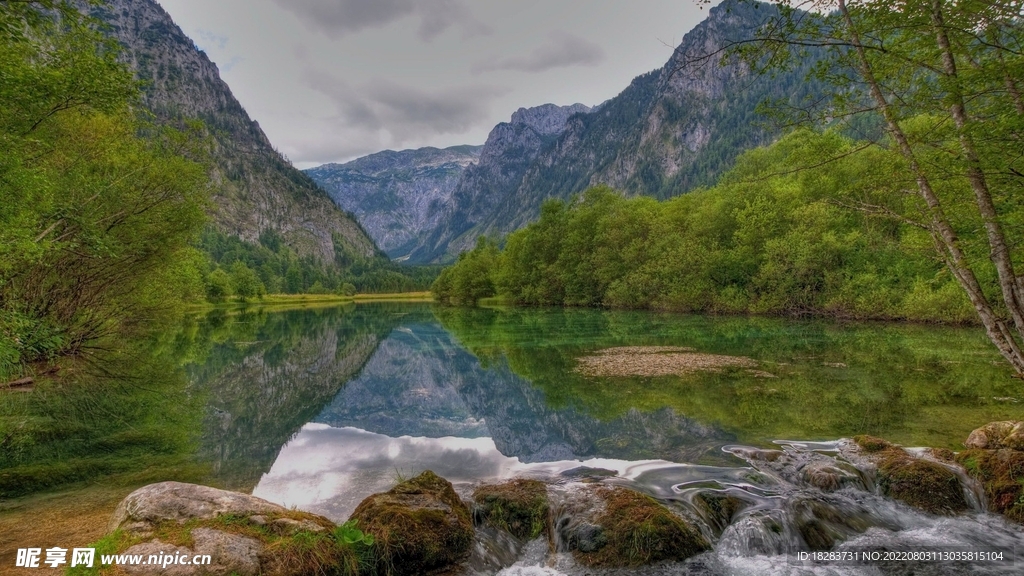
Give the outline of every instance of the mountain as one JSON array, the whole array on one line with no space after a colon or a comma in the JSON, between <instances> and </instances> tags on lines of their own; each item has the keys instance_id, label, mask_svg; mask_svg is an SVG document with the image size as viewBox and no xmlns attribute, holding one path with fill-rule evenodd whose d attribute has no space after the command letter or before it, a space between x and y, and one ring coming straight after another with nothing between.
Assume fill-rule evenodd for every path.
<instances>
[{"instance_id":1,"label":"mountain","mask_svg":"<svg viewBox=\"0 0 1024 576\"><path fill-rule=\"evenodd\" d=\"M334 262L336 248L361 257L373 257L378 253L375 245L356 221L337 206L311 179L291 165L271 144L257 122L252 120L220 77L217 67L182 31L154 0L112 0L104 5L88 7L91 14L107 24L110 32L125 48L123 57L144 83L143 103L160 122L172 123L185 118L196 118L203 121L213 141L212 174L214 185L212 220L217 230L255 244L263 233L272 231L301 256L313 256L324 262Z\"/></svg>"},{"instance_id":2,"label":"mountain","mask_svg":"<svg viewBox=\"0 0 1024 576\"><path fill-rule=\"evenodd\" d=\"M327 191L335 202L344 209L354 214L373 240L393 259L402 259L417 244L424 233L440 226L441 208L448 204L463 172L480 158L482 146L457 146L443 149L429 147L415 150L385 151L342 164L333 163L306 170L306 174Z\"/></svg>"},{"instance_id":3,"label":"mountain","mask_svg":"<svg viewBox=\"0 0 1024 576\"><path fill-rule=\"evenodd\" d=\"M443 261L472 246L478 235L501 237L533 221L547 198L567 199L593 185L607 184L629 195L646 195L665 199L714 182L744 150L769 143L782 133L756 112L757 105L768 98L799 102L817 92L815 84L804 80L814 58L808 58L800 69L770 77L753 74L744 63L723 62L719 51L731 41L747 38L777 10L770 5L727 0L709 11L709 17L688 33L663 68L636 77L623 92L588 113L584 109L566 118L564 127L528 141L519 149L515 121L495 127L476 167L466 171L446 211L445 221L413 253L413 261Z\"/></svg>"},{"instance_id":4,"label":"mountain","mask_svg":"<svg viewBox=\"0 0 1024 576\"><path fill-rule=\"evenodd\" d=\"M467 168L452 195L449 203L442 209L439 220L440 225L432 230L412 253L410 259L414 262L428 262L436 259L449 249L449 244L458 239L456 253L470 247L476 236L464 236L467 230L490 215L502 199L508 197L521 183L526 173L541 151L551 146L565 129L567 123L572 116L589 113L590 108L582 104L567 106L547 104L532 108L521 108L512 115L510 122L500 123L490 132L481 152L478 164Z\"/></svg>"}]
</instances>

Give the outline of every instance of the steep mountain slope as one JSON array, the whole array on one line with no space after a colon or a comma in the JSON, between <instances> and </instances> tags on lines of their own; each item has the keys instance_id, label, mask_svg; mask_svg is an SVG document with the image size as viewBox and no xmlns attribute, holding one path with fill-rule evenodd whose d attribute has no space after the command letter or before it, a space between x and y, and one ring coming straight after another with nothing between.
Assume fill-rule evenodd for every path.
<instances>
[{"instance_id":1,"label":"steep mountain slope","mask_svg":"<svg viewBox=\"0 0 1024 576\"><path fill-rule=\"evenodd\" d=\"M425 261L449 258L470 247L478 235L501 237L535 219L545 198L567 198L596 184L607 184L627 194L667 198L715 181L744 150L768 143L780 134L754 110L765 99L787 98L796 103L815 92L814 84L803 81L812 60L808 60L801 69L769 78L752 74L744 64L721 61L721 56L701 59L702 55L715 54L730 41L749 37L775 10L771 5L740 3L728 0L709 11L709 17L685 36L666 66L638 77L621 93L592 112L570 116L564 129L529 154L497 157L492 165L486 149L476 170L465 175L449 209L452 221L428 237L413 255Z\"/></svg>"},{"instance_id":2,"label":"steep mountain slope","mask_svg":"<svg viewBox=\"0 0 1024 576\"><path fill-rule=\"evenodd\" d=\"M520 185L525 174L542 150L552 145L565 128L571 117L589 112L590 108L581 104L566 106L546 104L532 108L521 108L512 115L510 122L498 124L490 133L481 152L479 164L467 168L440 217L440 226L434 229L413 253L410 259L416 262L427 262L438 258L449 248L449 244L457 240L455 253L469 247L475 237L464 236L465 232L494 212L496 206Z\"/></svg>"},{"instance_id":3,"label":"steep mountain slope","mask_svg":"<svg viewBox=\"0 0 1024 576\"><path fill-rule=\"evenodd\" d=\"M312 180L296 169L275 150L257 123L251 119L220 77L217 67L181 30L154 0L112 0L106 5L92 8L92 14L110 25L110 31L126 48L124 57L146 84L143 102L161 122L184 118L197 118L203 121L213 137L214 224L221 231L255 244L263 231L274 230L300 255L311 255L325 262L334 262L336 245L355 255L371 258L377 251L372 241L350 215L344 214Z\"/></svg>"},{"instance_id":4,"label":"steep mountain slope","mask_svg":"<svg viewBox=\"0 0 1024 576\"><path fill-rule=\"evenodd\" d=\"M355 215L377 245L392 258L403 258L417 244L421 235L440 226L441 209L448 204L464 170L479 159L482 146L458 146L444 149L428 148L399 151L385 151L342 164L326 164L304 172L325 189L339 206Z\"/></svg>"}]
</instances>

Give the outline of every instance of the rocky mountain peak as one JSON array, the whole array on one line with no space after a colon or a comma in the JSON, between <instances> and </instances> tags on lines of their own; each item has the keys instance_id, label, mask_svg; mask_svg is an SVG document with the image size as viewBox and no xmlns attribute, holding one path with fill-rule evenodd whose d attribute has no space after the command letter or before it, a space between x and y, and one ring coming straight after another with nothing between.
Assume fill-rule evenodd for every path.
<instances>
[{"instance_id":1,"label":"rocky mountain peak","mask_svg":"<svg viewBox=\"0 0 1024 576\"><path fill-rule=\"evenodd\" d=\"M530 108L521 108L512 115L510 123L514 125L526 125L542 135L557 135L563 131L568 119L575 114L590 112L591 108L579 103L568 106L560 106L553 104L546 104Z\"/></svg>"},{"instance_id":2,"label":"rocky mountain peak","mask_svg":"<svg viewBox=\"0 0 1024 576\"><path fill-rule=\"evenodd\" d=\"M499 124L490 134L478 165L466 170L442 221L442 228L430 234L413 255L423 261L446 260L471 247L479 234L499 238L535 219L546 198L568 199L593 185L606 184L627 194L668 198L714 182L744 150L768 143L780 133L755 111L765 99L799 101L814 95L816 86L805 79L814 59L809 57L799 68L771 78L754 76L742 62L721 62L722 47L749 37L779 10L771 4L726 0L710 10L707 18L687 33L664 67L636 77L619 95L591 109L581 105L561 107L550 104L516 111L510 122Z\"/></svg>"}]
</instances>

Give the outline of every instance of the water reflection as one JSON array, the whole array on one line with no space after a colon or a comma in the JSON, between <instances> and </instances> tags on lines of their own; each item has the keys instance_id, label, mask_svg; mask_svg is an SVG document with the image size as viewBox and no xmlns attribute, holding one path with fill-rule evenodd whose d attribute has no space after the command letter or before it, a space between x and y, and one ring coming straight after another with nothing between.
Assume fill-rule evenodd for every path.
<instances>
[{"instance_id":1,"label":"water reflection","mask_svg":"<svg viewBox=\"0 0 1024 576\"><path fill-rule=\"evenodd\" d=\"M716 551L670 573L717 574L749 573L786 563L785 553L806 548L800 527L814 489L784 475L759 470L723 448L732 444L766 445L778 438L827 441L857 433L874 433L910 445L956 446L971 428L992 420L1024 417L1006 370L977 330L885 325L849 325L757 319L727 319L592 311L444 310L416 304L208 319L197 326L195 341L205 342L190 369L194 385L209 397L201 452L216 461L221 477L256 484L255 495L344 521L364 496L390 488L395 482L429 468L454 482L464 494L480 481L527 475L554 481L555 496L582 478L625 484L693 513L695 495L709 491L734 497L743 510L733 523L716 527ZM1010 550L1022 533L985 514L940 521L864 491L829 495L825 502L839 519L853 514L871 526L846 535L851 543L940 541L961 544L988 541ZM741 371L654 378L593 378L574 372L576 358L606 347L626 345L686 346L710 353L750 356L775 378L760 378ZM520 555L523 575L552 565L544 553L535 560ZM555 574L579 573L560 558ZM767 519L777 519L786 530L775 532Z\"/></svg>"},{"instance_id":2,"label":"water reflection","mask_svg":"<svg viewBox=\"0 0 1024 576\"><path fill-rule=\"evenodd\" d=\"M380 447L411 446L414 439L485 439L500 457L522 465L602 458L625 461L654 460L716 466L737 466L738 460L720 448L729 444L765 445L780 437L827 440L859 433L873 433L907 444L955 447L972 427L994 420L1024 417L1021 405L1004 400L1014 396L1013 382L978 330L888 325L859 325L591 311L433 309L426 305L392 304L276 313L214 314L183 330L182 348L193 384L208 399L200 455L216 464L221 483L249 488L274 467L262 486L280 486L295 460L287 454L314 431L325 439L309 444L374 470L360 476L370 491L426 467L460 469L459 460L440 447L418 459L386 462L393 469L381 479ZM676 345L713 353L750 356L777 378L759 378L740 372L653 378L590 378L574 371L576 358L602 348L623 345ZM318 461L308 445L301 452L329 479L334 456ZM310 423L348 432L325 432ZM359 465L344 464L350 478ZM294 490L305 493L307 477Z\"/></svg>"},{"instance_id":3,"label":"water reflection","mask_svg":"<svg viewBox=\"0 0 1024 576\"><path fill-rule=\"evenodd\" d=\"M371 494L388 490L403 476L410 476L429 468L452 482L471 482L483 479L507 476L519 466L519 460L502 455L490 438L456 438L392 437L353 428L335 428L322 424L309 424L285 446L268 474L264 476L253 494L284 505L317 512L338 521L344 520L362 499Z\"/></svg>"},{"instance_id":4,"label":"water reflection","mask_svg":"<svg viewBox=\"0 0 1024 576\"><path fill-rule=\"evenodd\" d=\"M402 436L492 438L500 453L527 463L602 457L628 460L659 459L687 462L702 460L723 461L719 447L735 438L722 430L686 419L667 409L646 413L634 409L604 421L573 406L558 408L550 406L543 391L512 371L504 360L493 361L486 366L456 342L448 331L436 323L406 323L388 336L357 378L353 379L314 421L337 427L350 426L393 437Z\"/></svg>"},{"instance_id":5,"label":"water reflection","mask_svg":"<svg viewBox=\"0 0 1024 576\"><path fill-rule=\"evenodd\" d=\"M196 325L189 337L194 360L189 364L189 372L195 388L203 391L208 400L199 457L212 463L219 483L249 490L271 466L281 448L298 430L315 416L372 357L382 339L400 322L406 311L379 307L371 309L351 307L281 312L251 311L229 316L222 313L212 314Z\"/></svg>"}]
</instances>

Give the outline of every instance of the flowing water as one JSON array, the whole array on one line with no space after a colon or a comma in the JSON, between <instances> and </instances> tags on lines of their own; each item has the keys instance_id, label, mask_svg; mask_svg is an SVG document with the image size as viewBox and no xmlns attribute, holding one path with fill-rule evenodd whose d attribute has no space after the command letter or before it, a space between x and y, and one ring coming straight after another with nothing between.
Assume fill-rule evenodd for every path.
<instances>
[{"instance_id":1,"label":"flowing water","mask_svg":"<svg viewBox=\"0 0 1024 576\"><path fill-rule=\"evenodd\" d=\"M208 467L207 480L343 522L362 499L428 469L452 481L466 498L479 483L529 476L548 482L555 509L554 547L542 540L526 543L480 528L467 574L574 575L605 573L576 566L562 542L574 528L583 490L591 483L622 485L644 492L694 521L715 548L684 563L619 571L623 574L778 575L875 574L1024 574L1024 560L985 563L913 562L811 563L798 555L813 549L852 552L920 548L951 551L979 550L1024 555L1024 529L985 512L981 491L965 482L974 511L953 518L927 515L877 495L869 469L844 453L841 438L870 433L904 445L959 449L970 430L993 420L1024 419L1024 391L978 329L924 326L574 310L443 309L421 304L368 304L308 311L223 313L194 318L165 339L165 347L184 371L181 405L206 407L183 411L201 420L177 425L202 430L186 459ZM621 346L676 347L699 353L750 359L718 370L656 376L593 376L578 369L582 358ZM807 470L818 465L841 470L841 483L823 490L808 482ZM728 515L707 502L728 503Z\"/></svg>"}]
</instances>

